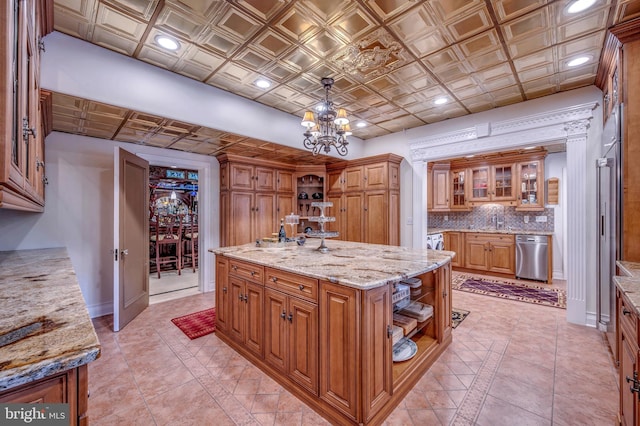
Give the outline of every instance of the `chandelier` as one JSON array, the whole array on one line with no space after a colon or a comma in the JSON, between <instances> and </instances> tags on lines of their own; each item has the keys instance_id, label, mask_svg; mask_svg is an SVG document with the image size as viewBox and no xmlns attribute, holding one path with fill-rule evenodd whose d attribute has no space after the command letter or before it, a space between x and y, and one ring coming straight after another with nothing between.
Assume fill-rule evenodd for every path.
<instances>
[{"instance_id":1,"label":"chandelier","mask_svg":"<svg viewBox=\"0 0 640 426\"><path fill-rule=\"evenodd\" d=\"M339 155L344 156L348 153L347 146L348 145L347 136L352 134L349 125L349 120L345 109L339 108L336 113L333 103L329 98L329 92L334 82L334 78L324 77L321 82L325 90L325 98L316 109L317 115L317 122L312 111L308 110L305 112L301 124L306 127L303 144L305 148L312 150L313 155L317 155L322 149L326 153L330 152L332 146L335 148Z\"/></svg>"}]
</instances>

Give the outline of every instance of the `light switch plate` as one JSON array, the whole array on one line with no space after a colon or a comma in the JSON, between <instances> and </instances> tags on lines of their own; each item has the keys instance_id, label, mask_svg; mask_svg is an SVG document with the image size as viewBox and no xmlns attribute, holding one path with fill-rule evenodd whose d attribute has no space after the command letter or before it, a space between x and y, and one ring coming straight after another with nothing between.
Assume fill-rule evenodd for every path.
<instances>
[{"instance_id":1,"label":"light switch plate","mask_svg":"<svg viewBox=\"0 0 640 426\"><path fill-rule=\"evenodd\" d=\"M535 220L537 221L535 222L547 222L547 216L545 215L541 216L536 216Z\"/></svg>"},{"instance_id":2,"label":"light switch plate","mask_svg":"<svg viewBox=\"0 0 640 426\"><path fill-rule=\"evenodd\" d=\"M529 217L530 216L526 215L523 217L524 223L529 223Z\"/></svg>"}]
</instances>

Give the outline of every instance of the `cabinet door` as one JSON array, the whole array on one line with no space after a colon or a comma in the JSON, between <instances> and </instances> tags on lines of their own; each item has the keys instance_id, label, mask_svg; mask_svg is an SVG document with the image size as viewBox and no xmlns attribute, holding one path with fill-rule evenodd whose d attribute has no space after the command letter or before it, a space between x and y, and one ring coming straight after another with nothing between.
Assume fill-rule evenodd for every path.
<instances>
[{"instance_id":1,"label":"cabinet door","mask_svg":"<svg viewBox=\"0 0 640 426\"><path fill-rule=\"evenodd\" d=\"M515 200L516 196L516 178L515 167L512 163L507 165L497 165L492 167L491 199L495 201L504 201Z\"/></svg>"},{"instance_id":2,"label":"cabinet door","mask_svg":"<svg viewBox=\"0 0 640 426\"><path fill-rule=\"evenodd\" d=\"M490 166L483 166L470 169L471 189L470 199L476 201L489 201L490 197L491 183Z\"/></svg>"},{"instance_id":3,"label":"cabinet door","mask_svg":"<svg viewBox=\"0 0 640 426\"><path fill-rule=\"evenodd\" d=\"M365 165L364 168L364 190L380 190L387 189L389 185L388 170L388 162L383 162L381 163Z\"/></svg>"},{"instance_id":4,"label":"cabinet door","mask_svg":"<svg viewBox=\"0 0 640 426\"><path fill-rule=\"evenodd\" d=\"M627 377L633 379L635 371L637 373L637 361L638 353L632 336L627 335L626 331L623 327L620 332L621 339L620 346L620 371L619 375L620 381L619 385L620 393L620 409L621 425L630 426L637 425L636 411L637 409L637 398L636 394L630 391L630 384L626 380Z\"/></svg>"},{"instance_id":5,"label":"cabinet door","mask_svg":"<svg viewBox=\"0 0 640 426\"><path fill-rule=\"evenodd\" d=\"M366 191L364 197L364 242L372 244L388 244L388 236L389 232L388 223L388 209L389 211L387 191Z\"/></svg>"},{"instance_id":6,"label":"cabinet door","mask_svg":"<svg viewBox=\"0 0 640 426\"><path fill-rule=\"evenodd\" d=\"M230 198L229 220L227 221L228 229L222 231L229 233L229 245L233 246L248 243L255 240L253 229L254 211L253 201L254 197L253 193L245 192L232 192ZM268 235L274 231L270 231Z\"/></svg>"},{"instance_id":7,"label":"cabinet door","mask_svg":"<svg viewBox=\"0 0 640 426\"><path fill-rule=\"evenodd\" d=\"M344 191L360 191L363 189L364 179L364 170L363 166L356 166L352 167L349 167L344 170L344 181L345 179L344 187Z\"/></svg>"},{"instance_id":8,"label":"cabinet door","mask_svg":"<svg viewBox=\"0 0 640 426\"><path fill-rule=\"evenodd\" d=\"M244 300L245 286L244 280L231 276L229 279L230 297L229 304L229 312L228 331L231 337L241 343L244 341L245 329L245 304Z\"/></svg>"},{"instance_id":9,"label":"cabinet door","mask_svg":"<svg viewBox=\"0 0 640 426\"><path fill-rule=\"evenodd\" d=\"M290 171L278 170L277 173L277 191L282 192L293 193L294 189L293 184L293 179L294 174Z\"/></svg>"},{"instance_id":10,"label":"cabinet door","mask_svg":"<svg viewBox=\"0 0 640 426\"><path fill-rule=\"evenodd\" d=\"M389 191L389 208L388 231L388 244L393 245L400 246L400 195L399 191Z\"/></svg>"},{"instance_id":11,"label":"cabinet door","mask_svg":"<svg viewBox=\"0 0 640 426\"><path fill-rule=\"evenodd\" d=\"M0 403L25 403L29 404L34 403L69 403L68 386L69 388L67 373L63 373L52 377L41 380L31 384L21 386L14 390L3 394L0 398ZM74 390L76 386L72 385Z\"/></svg>"},{"instance_id":12,"label":"cabinet door","mask_svg":"<svg viewBox=\"0 0 640 426\"><path fill-rule=\"evenodd\" d=\"M231 189L236 190L254 190L254 167L250 165L230 163L229 169L230 177L229 175Z\"/></svg>"},{"instance_id":13,"label":"cabinet door","mask_svg":"<svg viewBox=\"0 0 640 426\"><path fill-rule=\"evenodd\" d=\"M289 345L286 338L286 330L288 327L287 317L288 313L287 308L287 296L280 292L268 289L265 289L265 361L285 374L287 370L287 348Z\"/></svg>"},{"instance_id":14,"label":"cabinet door","mask_svg":"<svg viewBox=\"0 0 640 426\"><path fill-rule=\"evenodd\" d=\"M263 356L263 326L264 322L263 305L263 299L264 287L258 284L246 282L244 298L246 311L245 347L261 357Z\"/></svg>"},{"instance_id":15,"label":"cabinet door","mask_svg":"<svg viewBox=\"0 0 640 426\"><path fill-rule=\"evenodd\" d=\"M255 190L260 191L265 191L276 192L276 173L274 169L262 167L255 167L254 176L255 181L254 186Z\"/></svg>"},{"instance_id":16,"label":"cabinet door","mask_svg":"<svg viewBox=\"0 0 640 426\"><path fill-rule=\"evenodd\" d=\"M225 191L229 189L229 163L226 162L220 165L220 189L221 191Z\"/></svg>"},{"instance_id":17,"label":"cabinet door","mask_svg":"<svg viewBox=\"0 0 640 426\"><path fill-rule=\"evenodd\" d=\"M392 340L389 333L391 327L393 311L392 307L390 285L366 291L364 296L363 343L362 353L363 357L363 389L362 393L365 423L382 408L391 397L393 387L392 356Z\"/></svg>"},{"instance_id":18,"label":"cabinet door","mask_svg":"<svg viewBox=\"0 0 640 426\"><path fill-rule=\"evenodd\" d=\"M463 244L463 240L464 234L457 232L447 232L444 234L445 240L444 245L444 249L448 251L452 251L456 253L456 256L450 262L452 266L464 267Z\"/></svg>"},{"instance_id":19,"label":"cabinet door","mask_svg":"<svg viewBox=\"0 0 640 426\"><path fill-rule=\"evenodd\" d=\"M395 190L399 190L400 188L400 168L398 164L393 163L389 163L389 189Z\"/></svg>"},{"instance_id":20,"label":"cabinet door","mask_svg":"<svg viewBox=\"0 0 640 426\"><path fill-rule=\"evenodd\" d=\"M318 309L317 305L294 297L289 297L287 320L289 325L287 343L289 350L289 377L300 385L308 390L316 396L318 393Z\"/></svg>"},{"instance_id":21,"label":"cabinet door","mask_svg":"<svg viewBox=\"0 0 640 426\"><path fill-rule=\"evenodd\" d=\"M254 241L259 238L268 237L274 232L277 232L279 228L279 221L276 220L275 211L275 194L261 193L255 193L255 208L253 214L253 221L254 229L251 240L246 242Z\"/></svg>"},{"instance_id":22,"label":"cabinet door","mask_svg":"<svg viewBox=\"0 0 640 426\"><path fill-rule=\"evenodd\" d=\"M355 193L346 193L344 197L345 221L343 229L344 235L344 240L356 242L363 242L363 233L364 229L363 216L363 206L364 198L362 192L357 192Z\"/></svg>"},{"instance_id":23,"label":"cabinet door","mask_svg":"<svg viewBox=\"0 0 640 426\"><path fill-rule=\"evenodd\" d=\"M231 215L232 213L230 202L230 195L228 191L222 191L220 194L220 246L223 247L231 245L232 240L230 235L232 226L231 228L230 224L234 222Z\"/></svg>"},{"instance_id":24,"label":"cabinet door","mask_svg":"<svg viewBox=\"0 0 640 426\"><path fill-rule=\"evenodd\" d=\"M518 175L519 185L517 201L517 210L542 210L544 207L544 173L542 161L531 161L518 164Z\"/></svg>"},{"instance_id":25,"label":"cabinet door","mask_svg":"<svg viewBox=\"0 0 640 426\"><path fill-rule=\"evenodd\" d=\"M489 248L489 270L493 272L497 272L509 274L515 274L515 243L512 241L491 241Z\"/></svg>"},{"instance_id":26,"label":"cabinet door","mask_svg":"<svg viewBox=\"0 0 640 426\"><path fill-rule=\"evenodd\" d=\"M466 178L467 173L465 169L459 170L452 170L449 175L450 177L450 210L466 210L469 208L467 204Z\"/></svg>"},{"instance_id":27,"label":"cabinet door","mask_svg":"<svg viewBox=\"0 0 640 426\"><path fill-rule=\"evenodd\" d=\"M327 201L333 203L333 206L326 209L325 215L334 217L337 219L333 222L327 222L325 225L325 229L328 231L334 231L339 233L338 239L346 239L346 236L344 235L345 221L345 217L344 212L345 208L343 204L344 196L342 195L330 195L327 197Z\"/></svg>"},{"instance_id":28,"label":"cabinet door","mask_svg":"<svg viewBox=\"0 0 640 426\"><path fill-rule=\"evenodd\" d=\"M451 278L451 264L447 264L438 269L439 293L442 298L442 302L441 306L438 306L438 314L440 317L440 331L438 336L439 338L439 343L448 338L452 331L452 319L451 315L452 303Z\"/></svg>"},{"instance_id":29,"label":"cabinet door","mask_svg":"<svg viewBox=\"0 0 640 426\"><path fill-rule=\"evenodd\" d=\"M432 173L433 179L433 189L432 210L449 210L449 170L444 170L434 169Z\"/></svg>"},{"instance_id":30,"label":"cabinet door","mask_svg":"<svg viewBox=\"0 0 640 426\"><path fill-rule=\"evenodd\" d=\"M285 216L295 212L295 201L293 195L278 194L276 197L277 198L276 213L276 220L279 224L279 220L284 218ZM293 236L288 234L291 233L291 229L288 225L286 228L287 236Z\"/></svg>"},{"instance_id":31,"label":"cabinet door","mask_svg":"<svg viewBox=\"0 0 640 426\"><path fill-rule=\"evenodd\" d=\"M357 421L358 405L358 384L360 380L360 370L359 366L360 350L358 335L359 301L359 291L354 289L324 281L321 283L320 300L320 310L324 313L320 320L320 386L320 398L353 419Z\"/></svg>"},{"instance_id":32,"label":"cabinet door","mask_svg":"<svg viewBox=\"0 0 640 426\"><path fill-rule=\"evenodd\" d=\"M229 290L228 275L229 271L227 259L216 257L216 327L223 331L227 331L228 317L228 307L230 290Z\"/></svg>"},{"instance_id":33,"label":"cabinet door","mask_svg":"<svg viewBox=\"0 0 640 426\"><path fill-rule=\"evenodd\" d=\"M467 235L465 247L465 268L487 270L488 268L487 256L488 244L486 240L482 239L469 238Z\"/></svg>"},{"instance_id":34,"label":"cabinet door","mask_svg":"<svg viewBox=\"0 0 640 426\"><path fill-rule=\"evenodd\" d=\"M343 170L333 170L327 172L327 191L330 192L339 193L343 192L343 188L344 178Z\"/></svg>"}]
</instances>

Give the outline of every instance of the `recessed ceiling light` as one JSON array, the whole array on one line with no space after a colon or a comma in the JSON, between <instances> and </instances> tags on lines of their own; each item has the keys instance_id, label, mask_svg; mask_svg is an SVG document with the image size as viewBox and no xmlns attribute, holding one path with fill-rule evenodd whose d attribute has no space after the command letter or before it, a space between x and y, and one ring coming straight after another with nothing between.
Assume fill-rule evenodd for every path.
<instances>
[{"instance_id":1,"label":"recessed ceiling light","mask_svg":"<svg viewBox=\"0 0 640 426\"><path fill-rule=\"evenodd\" d=\"M571 3L567 10L568 13L572 14L580 12L592 6L596 1L597 0L576 0L575 2Z\"/></svg>"},{"instance_id":2,"label":"recessed ceiling light","mask_svg":"<svg viewBox=\"0 0 640 426\"><path fill-rule=\"evenodd\" d=\"M171 164L170 168L174 169L178 167L176 165L172 165Z\"/></svg>"},{"instance_id":3,"label":"recessed ceiling light","mask_svg":"<svg viewBox=\"0 0 640 426\"><path fill-rule=\"evenodd\" d=\"M578 66L583 64L589 61L590 59L590 57L586 56L582 56L575 58L568 62L567 65L567 66L572 67Z\"/></svg>"},{"instance_id":4,"label":"recessed ceiling light","mask_svg":"<svg viewBox=\"0 0 640 426\"><path fill-rule=\"evenodd\" d=\"M465 158L472 158L476 156L472 154L470 155L466 155Z\"/></svg>"},{"instance_id":5,"label":"recessed ceiling light","mask_svg":"<svg viewBox=\"0 0 640 426\"><path fill-rule=\"evenodd\" d=\"M359 122L356 125L357 127L362 128L367 126L366 122L361 122L363 121Z\"/></svg>"},{"instance_id":6,"label":"recessed ceiling light","mask_svg":"<svg viewBox=\"0 0 640 426\"><path fill-rule=\"evenodd\" d=\"M444 104L448 102L448 99L445 97L439 97L441 98L437 98L432 102L436 105L440 105Z\"/></svg>"},{"instance_id":7,"label":"recessed ceiling light","mask_svg":"<svg viewBox=\"0 0 640 426\"><path fill-rule=\"evenodd\" d=\"M168 50L177 50L180 46L179 42L176 40L167 36L161 35L159 35L155 37L155 39L156 43L162 47Z\"/></svg>"},{"instance_id":8,"label":"recessed ceiling light","mask_svg":"<svg viewBox=\"0 0 640 426\"><path fill-rule=\"evenodd\" d=\"M534 149L537 147L535 146L530 146L522 148L525 150L529 150Z\"/></svg>"},{"instance_id":9,"label":"recessed ceiling light","mask_svg":"<svg viewBox=\"0 0 640 426\"><path fill-rule=\"evenodd\" d=\"M270 87L271 85L271 84L268 80L262 79L260 79L256 81L255 84L257 87L265 89Z\"/></svg>"}]
</instances>

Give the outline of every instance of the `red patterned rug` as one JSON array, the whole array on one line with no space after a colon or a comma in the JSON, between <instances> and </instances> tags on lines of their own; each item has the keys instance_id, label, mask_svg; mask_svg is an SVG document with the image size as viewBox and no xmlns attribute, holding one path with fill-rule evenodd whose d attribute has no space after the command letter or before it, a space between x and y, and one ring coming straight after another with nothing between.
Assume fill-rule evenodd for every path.
<instances>
[{"instance_id":1,"label":"red patterned rug","mask_svg":"<svg viewBox=\"0 0 640 426\"><path fill-rule=\"evenodd\" d=\"M191 339L195 339L214 332L216 328L215 323L215 308L211 308L205 310L189 314L184 316L171 319L173 323Z\"/></svg>"}]
</instances>

